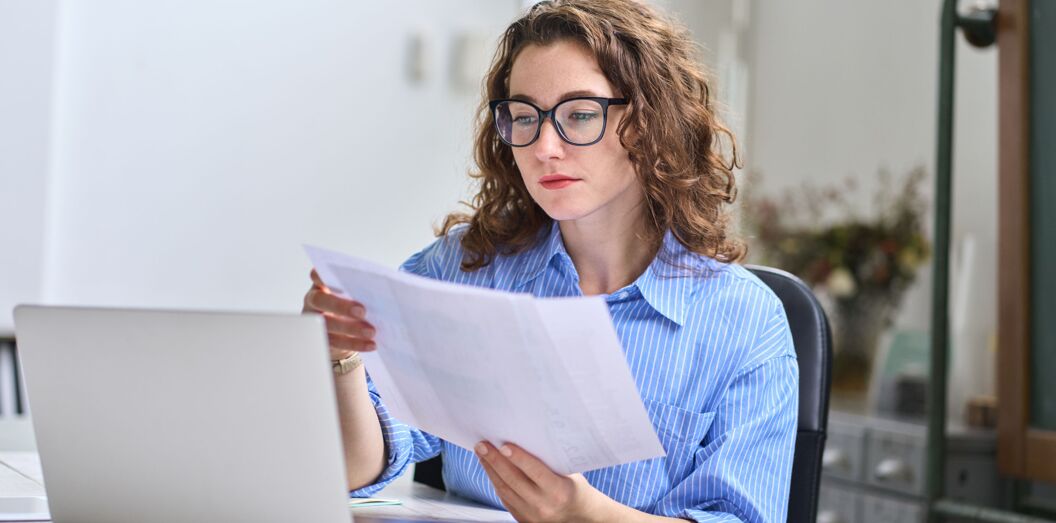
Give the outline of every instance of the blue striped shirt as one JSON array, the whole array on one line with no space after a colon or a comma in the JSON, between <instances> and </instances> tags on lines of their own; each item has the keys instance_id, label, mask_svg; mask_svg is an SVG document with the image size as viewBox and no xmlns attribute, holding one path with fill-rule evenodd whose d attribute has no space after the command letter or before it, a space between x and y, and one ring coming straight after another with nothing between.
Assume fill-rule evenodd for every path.
<instances>
[{"instance_id":1,"label":"blue striped shirt","mask_svg":"<svg viewBox=\"0 0 1056 523\"><path fill-rule=\"evenodd\" d=\"M604 297L647 411L667 456L583 473L590 484L616 501L645 512L700 521L752 521L783 522L786 518L798 409L798 366L783 305L770 289L746 269L689 252L667 232L661 253L635 282ZM481 270L466 273L459 268L464 252L459 243L463 229L458 227L406 261L400 269L438 280L549 297L582 295L578 274L565 248L556 221L534 246L516 255L499 256ZM389 462L376 484L353 491L352 496L370 496L401 475L412 464L443 453L443 476L448 491L498 508L503 506L473 452L401 423L389 414L370 379L367 383L382 426Z\"/></svg>"}]
</instances>

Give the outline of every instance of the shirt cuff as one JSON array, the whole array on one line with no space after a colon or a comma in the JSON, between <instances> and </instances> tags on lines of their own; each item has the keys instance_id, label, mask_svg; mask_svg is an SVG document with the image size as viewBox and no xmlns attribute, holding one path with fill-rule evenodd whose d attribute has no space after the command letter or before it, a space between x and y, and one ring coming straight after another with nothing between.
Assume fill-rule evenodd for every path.
<instances>
[{"instance_id":1,"label":"shirt cuff","mask_svg":"<svg viewBox=\"0 0 1056 523\"><path fill-rule=\"evenodd\" d=\"M736 522L741 523L746 521L732 514L728 513L711 512L707 511L692 509L687 509L676 517L687 519L700 523L719 523Z\"/></svg>"}]
</instances>

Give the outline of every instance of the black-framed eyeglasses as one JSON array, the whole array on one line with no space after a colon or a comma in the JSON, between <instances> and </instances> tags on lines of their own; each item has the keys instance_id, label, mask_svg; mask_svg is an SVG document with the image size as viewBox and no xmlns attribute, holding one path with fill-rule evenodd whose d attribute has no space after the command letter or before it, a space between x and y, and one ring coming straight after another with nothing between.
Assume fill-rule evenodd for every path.
<instances>
[{"instance_id":1,"label":"black-framed eyeglasses","mask_svg":"<svg viewBox=\"0 0 1056 523\"><path fill-rule=\"evenodd\" d=\"M543 121L549 116L561 138L567 143L578 146L587 146L597 143L604 135L607 123L607 110L610 105L627 105L628 101L623 98L577 97L561 101L549 110L544 110L530 102L513 99L490 100L490 106L496 130L504 143L514 147L524 147L532 144L538 139Z\"/></svg>"}]
</instances>

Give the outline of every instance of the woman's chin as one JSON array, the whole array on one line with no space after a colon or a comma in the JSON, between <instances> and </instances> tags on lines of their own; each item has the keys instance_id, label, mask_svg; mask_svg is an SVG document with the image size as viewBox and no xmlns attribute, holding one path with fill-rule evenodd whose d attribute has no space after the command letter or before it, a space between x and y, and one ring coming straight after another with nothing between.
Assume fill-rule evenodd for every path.
<instances>
[{"instance_id":1,"label":"woman's chin","mask_svg":"<svg viewBox=\"0 0 1056 523\"><path fill-rule=\"evenodd\" d=\"M559 222L566 221L575 221L587 215L588 213L581 209L575 209L564 207L550 207L542 206L543 210L554 220Z\"/></svg>"}]
</instances>

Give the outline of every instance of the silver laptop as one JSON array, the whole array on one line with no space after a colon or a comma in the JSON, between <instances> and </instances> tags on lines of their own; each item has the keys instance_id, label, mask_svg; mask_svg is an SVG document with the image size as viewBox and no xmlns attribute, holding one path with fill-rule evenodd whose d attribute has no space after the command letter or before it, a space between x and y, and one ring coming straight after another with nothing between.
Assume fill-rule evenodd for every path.
<instances>
[{"instance_id":1,"label":"silver laptop","mask_svg":"<svg viewBox=\"0 0 1056 523\"><path fill-rule=\"evenodd\" d=\"M350 519L335 401L323 320L317 316L26 306L14 310L18 346L52 517L56 522L163 522L222 521L347 523Z\"/></svg>"}]
</instances>

